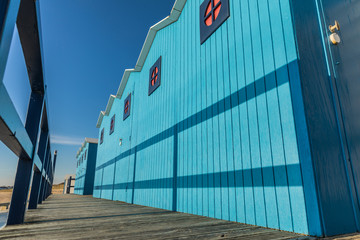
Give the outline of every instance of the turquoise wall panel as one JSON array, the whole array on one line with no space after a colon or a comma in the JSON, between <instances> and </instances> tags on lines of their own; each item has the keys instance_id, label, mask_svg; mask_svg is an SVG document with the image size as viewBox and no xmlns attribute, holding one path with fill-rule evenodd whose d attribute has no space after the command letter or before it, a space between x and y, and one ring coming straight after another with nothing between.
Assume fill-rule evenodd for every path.
<instances>
[{"instance_id":1,"label":"turquoise wall panel","mask_svg":"<svg viewBox=\"0 0 360 240\"><path fill-rule=\"evenodd\" d=\"M100 129L105 129L104 142L99 146L96 169L94 197L98 197L223 219L307 234L309 230L292 103L292 91L301 91L290 88L290 81L299 81L297 70L297 56L289 0L230 0L230 17L204 44L200 46L199 21L199 7L203 0L188 0L178 21L158 32L141 71L131 73L122 97L114 100L109 116L104 116ZM148 97L148 86L149 70L160 56L162 57L162 75L160 87ZM122 117L125 98L132 92L130 117L124 121ZM109 135L110 119L116 113L115 133Z\"/></svg>"}]
</instances>

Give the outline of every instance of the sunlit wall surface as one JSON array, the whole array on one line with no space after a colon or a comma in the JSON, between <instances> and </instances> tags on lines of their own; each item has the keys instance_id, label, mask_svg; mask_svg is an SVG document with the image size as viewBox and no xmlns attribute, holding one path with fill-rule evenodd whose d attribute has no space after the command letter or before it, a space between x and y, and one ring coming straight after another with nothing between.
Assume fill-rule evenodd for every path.
<instances>
[{"instance_id":1,"label":"sunlit wall surface","mask_svg":"<svg viewBox=\"0 0 360 240\"><path fill-rule=\"evenodd\" d=\"M116 200L250 224L307 234L309 230L292 104L290 81L298 81L296 46L291 21L290 3L286 1L269 6L265 1L246 1L230 1L230 17L204 44L200 44L199 9L202 1L187 1L178 21L158 32L141 71L131 73L121 99L116 98L108 115L103 118L99 133L99 145L95 177L94 197ZM161 85L153 92L149 93L149 74L161 56ZM125 119L126 100L131 94L130 116ZM115 115L115 132L111 132L112 120Z\"/></svg>"}]
</instances>

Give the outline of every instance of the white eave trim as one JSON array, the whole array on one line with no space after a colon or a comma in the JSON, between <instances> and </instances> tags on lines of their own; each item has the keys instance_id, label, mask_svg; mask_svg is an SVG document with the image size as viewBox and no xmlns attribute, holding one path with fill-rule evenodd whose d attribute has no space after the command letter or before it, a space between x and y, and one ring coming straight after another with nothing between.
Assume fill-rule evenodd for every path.
<instances>
[{"instance_id":1,"label":"white eave trim","mask_svg":"<svg viewBox=\"0 0 360 240\"><path fill-rule=\"evenodd\" d=\"M98 139L94 138L85 138L85 142L89 143L98 144Z\"/></svg>"},{"instance_id":2,"label":"white eave trim","mask_svg":"<svg viewBox=\"0 0 360 240\"><path fill-rule=\"evenodd\" d=\"M102 121L103 118L105 113L102 111L101 111L99 115L99 116L96 126L98 128L100 128Z\"/></svg>"},{"instance_id":3,"label":"white eave trim","mask_svg":"<svg viewBox=\"0 0 360 240\"><path fill-rule=\"evenodd\" d=\"M140 72L145 62L150 50L154 40L158 31L170 25L178 20L187 1L188 0L176 0L169 16L159 22L150 28L140 54L138 60L134 69L129 69L125 70L116 95L116 98L121 98L131 73L134 72ZM108 116L108 114L101 115L104 112L101 112L96 126L98 128L100 127L103 119L104 115ZM109 103L108 105L107 107L109 107ZM110 108L111 110L111 105Z\"/></svg>"},{"instance_id":4,"label":"white eave trim","mask_svg":"<svg viewBox=\"0 0 360 240\"><path fill-rule=\"evenodd\" d=\"M116 97L115 95L110 95L106 109L105 114L105 116L108 116L109 115L114 101Z\"/></svg>"},{"instance_id":5,"label":"white eave trim","mask_svg":"<svg viewBox=\"0 0 360 240\"><path fill-rule=\"evenodd\" d=\"M78 158L78 157L85 147L86 145L86 143L91 143L98 144L98 139L92 138L85 138L85 140L82 144L78 151L77 150L76 158Z\"/></svg>"}]
</instances>

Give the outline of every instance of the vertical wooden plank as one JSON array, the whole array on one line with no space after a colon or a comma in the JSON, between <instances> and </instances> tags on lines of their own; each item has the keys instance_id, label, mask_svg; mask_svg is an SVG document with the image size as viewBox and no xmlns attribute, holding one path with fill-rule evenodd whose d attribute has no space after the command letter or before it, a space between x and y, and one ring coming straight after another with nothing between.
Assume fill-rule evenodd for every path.
<instances>
[{"instance_id":1,"label":"vertical wooden plank","mask_svg":"<svg viewBox=\"0 0 360 240\"><path fill-rule=\"evenodd\" d=\"M169 121L170 113L170 106L171 100L169 92L170 92L170 87L169 89L170 84L173 85L173 83L169 74L172 69L170 59L173 53L172 52L170 41L168 41L171 37L170 32L164 32L163 38L163 42L165 45L165 51L161 54L165 56L164 63L166 67L166 72L164 72L165 79L165 83L164 87L165 91L164 104L165 104L164 109L165 112L164 123L162 130L163 131L170 127ZM168 174L170 168L172 167L168 164L171 162L172 164L173 151L169 148L173 147L172 137L163 140L163 147L165 151L163 163L164 164L162 176L163 179L161 184L163 193L162 208L167 209L168 203L172 201L172 195L169 195L168 192L169 188L166 188L165 178L170 178L172 174Z\"/></svg>"},{"instance_id":2,"label":"vertical wooden plank","mask_svg":"<svg viewBox=\"0 0 360 240\"><path fill-rule=\"evenodd\" d=\"M280 93L281 92L284 100L281 105L282 112L288 112L282 118L283 122L284 140L286 163L297 167L288 168L288 172L289 190L293 216L294 231L300 233L308 233L306 210L305 203L304 191L302 186L297 186L299 182L302 183L302 177L299 160L299 156L294 121L294 115L292 107L292 102L290 90L290 82L278 88ZM294 35L291 12L289 0L280 0L280 9L282 17L282 23L284 34L284 40L287 60L287 64L297 60L297 55ZM289 82L292 81L291 76L297 76L289 71L294 69L288 67L289 75ZM284 91L280 91L282 87Z\"/></svg>"},{"instance_id":3,"label":"vertical wooden plank","mask_svg":"<svg viewBox=\"0 0 360 240\"><path fill-rule=\"evenodd\" d=\"M155 184L155 199L157 204L155 205L159 208L164 208L162 207L162 203L164 200L164 195L162 186L161 181L158 180L163 178L164 164L164 159L166 156L166 151L164 147L164 140L162 140L159 135L157 138L157 142L156 147L158 153L158 157L155 161L155 166L157 166L156 170L156 174L152 180L156 180ZM162 114L158 116L157 117L157 122L158 122L160 126L159 125L157 132L154 134L157 134L161 132L164 126L164 120L165 114L166 114L164 110L165 102L159 99L161 98L159 97L164 98L165 94L165 90L163 85L160 93L160 90L159 91L157 105L158 103L162 113ZM163 69L162 72L164 73Z\"/></svg>"},{"instance_id":4,"label":"vertical wooden plank","mask_svg":"<svg viewBox=\"0 0 360 240\"><path fill-rule=\"evenodd\" d=\"M153 158L153 163L155 167L154 175L150 180L156 180L161 178L161 176L163 165L164 149L162 148L163 142L158 135L161 131L163 127L163 118L165 114L163 109L164 105L164 101L162 101L165 92L164 89L164 84L154 93L153 93L156 107L161 114L156 114L155 121L158 124L154 128L154 135L157 136L155 140L157 142L154 146L156 153L156 158ZM153 61L154 63L161 54L161 52L158 46L166 47L162 44L163 31L159 31L156 37L158 39L154 48ZM163 197L162 194L162 189L157 186L159 184L153 184L154 188L154 206L161 208L161 202ZM166 72L166 66L162 63L162 73Z\"/></svg>"},{"instance_id":5,"label":"vertical wooden plank","mask_svg":"<svg viewBox=\"0 0 360 240\"><path fill-rule=\"evenodd\" d=\"M189 50L188 54L189 63L188 61L189 70L190 90L189 88L190 94L190 102L188 103L190 106L190 112L189 117L196 113L196 94L197 96L196 87L196 70L194 69L195 65L194 53L195 49L194 42L194 35L193 31L194 27L194 11L191 10L195 8L194 7L194 0L189 3L190 10L191 9L189 18L190 22L189 37L188 39L189 43ZM196 132L195 119L191 118L189 133L190 133L190 144L191 142L190 149L190 163L189 170L190 170L189 174L191 181L191 195L192 207L191 214L197 214L197 193L196 191L197 179L193 177L196 173L196 151L197 143Z\"/></svg>"},{"instance_id":6,"label":"vertical wooden plank","mask_svg":"<svg viewBox=\"0 0 360 240\"><path fill-rule=\"evenodd\" d=\"M275 137L279 138L271 145L280 149L273 150L274 155L275 179L275 183L277 186L277 192L279 211L279 215L280 229L289 231L293 231L292 217L291 212L287 175L284 149L283 148L282 118L282 114L280 112L280 120L281 126L277 126L282 130L276 134L282 134ZM274 56L276 73L276 77L277 85L281 82L288 81L286 69L282 68L286 63L286 58L284 49L281 16L278 1L273 1L268 3L273 41ZM278 88L277 90L279 106L284 99L281 99L279 93Z\"/></svg>"},{"instance_id":7,"label":"vertical wooden plank","mask_svg":"<svg viewBox=\"0 0 360 240\"><path fill-rule=\"evenodd\" d=\"M201 86L202 85L201 78L201 64L200 60L201 54L200 36L199 31L200 27L199 20L199 11L194 11L193 28L193 44L195 47L194 55L195 53L195 59L194 70L196 74L196 87L195 91L196 101L196 107L195 112L197 113L202 110L202 94L203 94ZM202 167L204 163L203 152L202 132L201 115L197 115L196 122L201 123L196 125L196 130L197 144L195 153L196 161L197 187L196 185L197 199L197 210L198 210L197 214L203 215L203 192L204 190L202 174ZM194 1L194 9L199 9L199 1Z\"/></svg>"},{"instance_id":8,"label":"vertical wooden plank","mask_svg":"<svg viewBox=\"0 0 360 240\"><path fill-rule=\"evenodd\" d=\"M184 64L183 62L184 80L184 97L183 101L184 105L184 120L189 116L189 105L187 104L189 100L189 91L188 70L187 65L188 61L187 56L188 46L187 42L188 36L188 11L187 9L189 5L187 4L184 9L185 9L184 16L184 23L183 34L184 38L183 43L183 49L184 53L183 58ZM189 131L185 130L184 133L184 179L184 211L188 213L190 212L191 202L189 185L189 181L188 177L189 173ZM186 121L183 128L188 130L188 124Z\"/></svg>"},{"instance_id":9,"label":"vertical wooden plank","mask_svg":"<svg viewBox=\"0 0 360 240\"><path fill-rule=\"evenodd\" d=\"M244 116L241 119L242 126L241 128L243 145L243 163L244 177L245 197L246 219L246 223L256 225L255 212L254 189L253 187L252 164L252 154L254 147L251 143L250 132L250 124L254 123L250 121L256 121L250 114L255 109L254 102L247 101L249 94L247 89L242 97L240 95L240 101L244 103L241 106L241 116ZM245 74L239 87L241 89L248 85L252 78L252 68L253 70L251 55L251 47L247 44L251 43L251 39L248 0L242 0L241 3L242 24L243 34L244 64Z\"/></svg>"},{"instance_id":10,"label":"vertical wooden plank","mask_svg":"<svg viewBox=\"0 0 360 240\"><path fill-rule=\"evenodd\" d=\"M152 144L149 148L150 152L148 152L149 159L149 163L151 166L151 172L148 180L152 180L156 179L157 172L160 166L157 165L159 158L159 153L158 149L159 145L158 138L152 138L157 134L159 127L158 121L159 117L157 114L151 114L153 115L152 119L152 123L149 127L151 126L151 134L150 138L152 139ZM156 60L158 55L158 51L155 47L150 50L149 56L145 70L149 76L149 70L150 68ZM158 106L158 96L162 94L162 89L159 88L158 91L154 92L149 98L151 98L151 104L147 110L155 111L154 106ZM157 190L154 185L149 182L149 184L151 191L151 195L150 199L149 206L157 207ZM159 35L156 35L155 40L154 38L154 43L158 43L160 39ZM149 77L146 78L149 79Z\"/></svg>"},{"instance_id":11,"label":"vertical wooden plank","mask_svg":"<svg viewBox=\"0 0 360 240\"><path fill-rule=\"evenodd\" d=\"M137 144L141 143L143 140L143 124L139 124L142 122L142 112L140 109L140 106L143 106L144 102L143 99L144 93L144 89L145 81L141 80L141 75L139 72L136 80L140 82L136 85L136 105L139 106L137 109L138 113L139 113L137 118L135 118L136 126L136 140ZM133 203L135 204L139 204L142 202L143 196L143 189L138 188L136 184L136 182L141 180L143 176L143 162L142 151L141 149L137 149L136 163L135 170L135 183L134 190L135 188Z\"/></svg>"},{"instance_id":12,"label":"vertical wooden plank","mask_svg":"<svg viewBox=\"0 0 360 240\"><path fill-rule=\"evenodd\" d=\"M217 198L216 194L215 189L214 166L214 140L213 142L214 134L213 136L214 126L213 119L211 118L213 115L213 108L206 112L206 117L208 120L206 121L207 125L207 140L208 148L207 146L208 158L208 171L209 177L208 181L209 189L209 217L215 217L215 208L215 204L219 202L215 201L216 197ZM214 84L212 80L212 70L211 57L212 45L210 39L209 39L204 43L205 49L206 75L207 87L207 93L206 106L209 107L212 105L213 86ZM220 205L218 203L216 206L217 207Z\"/></svg>"},{"instance_id":13,"label":"vertical wooden plank","mask_svg":"<svg viewBox=\"0 0 360 240\"><path fill-rule=\"evenodd\" d=\"M182 146L182 175L181 173L182 179L182 206L183 212L187 212L187 190L188 192L187 185L186 173L187 163L187 151L186 147L187 137L185 130L181 132L182 138L181 144ZM186 82L181 80L186 78L185 65L185 49L184 51L185 45L185 14L182 14L181 31L180 55L181 63L181 79L180 81L182 93L181 94L181 103L185 103L186 99ZM186 104L182 104L183 110L180 118L179 121L181 121L186 118L186 110L187 112ZM181 122L181 129L184 129L186 127L184 122Z\"/></svg>"},{"instance_id":14,"label":"vertical wooden plank","mask_svg":"<svg viewBox=\"0 0 360 240\"><path fill-rule=\"evenodd\" d=\"M176 82L179 90L178 95L178 101L175 102L180 109L180 112L178 113L178 117L176 121L180 122L179 129L183 129L184 125L181 121L183 119L184 109L184 104L179 103L183 103L184 95L184 82L182 81L183 75L183 60L182 62L183 51L182 46L183 48L183 18L181 15L178 21L177 25L179 33L177 36L178 41L178 45L177 50L179 62L179 77ZM185 211L184 186L184 140L184 133L182 130L179 134L179 141L178 139L179 146L179 150L178 148L179 155L178 159L179 163L179 170L178 175L180 178L178 184L179 188L178 197L178 205L179 203L178 211L184 212Z\"/></svg>"},{"instance_id":15,"label":"vertical wooden plank","mask_svg":"<svg viewBox=\"0 0 360 240\"><path fill-rule=\"evenodd\" d=\"M169 64L176 67L170 71L169 70L168 78L171 79L171 83L169 85L169 126L176 126L177 122L178 115L177 114L178 111L176 105L176 101L173 97L178 97L176 93L178 93L179 89L177 86L177 81L176 77L171 77L175 74L172 73L179 70L179 66L175 62L177 54L177 50L176 48L177 44L176 40L178 29L176 24L172 24L171 41L171 51L174 57L175 58L169 58ZM175 142L175 135L168 143L171 144L169 154L171 155L171 159L169 163L169 176L173 177L174 170L177 177L179 173L178 162L179 157L178 156L179 152L178 151L179 148L178 143L179 143L177 134L176 142L178 146L174 146ZM177 186L174 190L174 187L168 190L168 195L172 200L173 194L173 190L176 198L176 210L179 203L178 198L178 179L176 182ZM168 207L169 211L173 209L173 202L169 202ZM174 156L176 160L176 167L174 164ZM176 157L174 153L178 153Z\"/></svg>"},{"instance_id":16,"label":"vertical wooden plank","mask_svg":"<svg viewBox=\"0 0 360 240\"><path fill-rule=\"evenodd\" d=\"M256 224L262 226L267 226L266 210L264 194L264 190L262 168L262 158L265 158L270 155L270 151L268 151L269 141L264 134L268 134L268 130L266 102L265 94L263 94L265 90L263 66L263 60L261 48L261 35L257 1L249 1L249 8L250 14L253 55L255 89L255 103L257 111L257 128L255 132L257 133L255 140L257 147L253 155L253 168L256 169L256 174L254 174L254 183L256 191L255 201L257 202L256 209Z\"/></svg>"},{"instance_id":17,"label":"vertical wooden plank","mask_svg":"<svg viewBox=\"0 0 360 240\"><path fill-rule=\"evenodd\" d=\"M267 0L258 0L260 23L261 21L261 28L263 59L264 67L266 99L265 105L268 117L268 127L264 124L264 129L260 126L260 134L263 143L262 146L264 153L262 156L263 161L262 161L264 169L272 169L263 172L264 185L266 186L264 190L266 204L267 226L271 228L279 228L278 206L277 205L276 196L273 167L273 161L272 144L278 144L272 140L271 136L276 135L274 123L271 128L271 122L279 122L278 113L278 101L276 93L276 90L272 90L268 91L275 83L274 65L272 45L271 41L268 39L272 39L271 32L271 28L267 4Z\"/></svg>"},{"instance_id":18,"label":"vertical wooden plank","mask_svg":"<svg viewBox=\"0 0 360 240\"><path fill-rule=\"evenodd\" d=\"M196 105L195 99L196 97L196 81L195 77L196 73L193 68L194 68L194 49L193 32L194 24L193 20L194 16L194 1L188 3L189 10L188 8L189 13L188 17L189 23L188 21L189 26L188 31L189 34L187 39L188 43L188 58L187 56L188 62L188 73L189 89L188 87L189 95L189 100L187 103L189 106L189 117L195 113ZM196 160L195 151L197 143L196 140L196 134L194 124L195 123L193 118L191 118L190 125L188 130L189 134L189 171L188 175L190 178L190 197L189 201L191 201L191 206L190 213L197 214L197 202L196 187L195 189L196 183L196 178L193 177L196 171Z\"/></svg>"},{"instance_id":19,"label":"vertical wooden plank","mask_svg":"<svg viewBox=\"0 0 360 240\"><path fill-rule=\"evenodd\" d=\"M234 113L233 115L234 139L234 159L235 169L240 171L235 176L236 187L237 221L245 223L246 222L245 195L243 168L243 157L246 150L242 149L245 144L246 139L242 139L243 134L241 130L242 126L242 121L245 117L240 114L246 113L246 105L240 103L240 97L245 93L241 93L232 99L232 103L239 105L239 106L233 109ZM240 1L231 1L232 7L230 10L233 17L228 20L229 24L233 28L229 32L229 50L231 58L230 57L231 70L232 76L231 80L232 84L236 90L238 90L245 85L240 83L244 81L244 72L245 74L243 55L243 41L241 24L242 20L240 11L236 11L236 9L240 9ZM232 43L234 46L234 51L230 51ZM233 36L233 40L231 42L231 36Z\"/></svg>"},{"instance_id":20,"label":"vertical wooden plank","mask_svg":"<svg viewBox=\"0 0 360 240\"><path fill-rule=\"evenodd\" d=\"M238 120L238 115L237 108L232 109L233 104L232 99L228 98L233 92L237 90L236 77L232 76L230 72L231 68L235 66L230 63L230 51L235 52L234 45L230 50L229 39L230 34L229 25L229 20L222 30L222 36L223 48L222 50L224 58L223 66L224 70L224 78L225 82L224 94L227 98L227 101L225 103L225 108L230 110L225 111L226 127L226 133L227 171L229 172L228 176L229 212L229 221L236 221L237 208L236 203L235 176L234 153L235 147L234 142L234 138L233 115L236 114ZM241 149L236 149L237 151ZM239 140L237 143L239 144ZM235 129L238 130L238 128Z\"/></svg>"},{"instance_id":21,"label":"vertical wooden plank","mask_svg":"<svg viewBox=\"0 0 360 240\"><path fill-rule=\"evenodd\" d=\"M127 183L127 193L126 202L131 203L132 201L133 191L132 187L130 183L131 183L133 179L134 169L135 154L131 152L131 148L135 146L136 142L136 136L134 136L134 128L136 128L136 125L134 124L134 120L137 116L137 111L136 104L137 100L135 90L136 79L135 74L134 74L131 79L132 81L127 85L131 87L132 88L128 91L131 92L131 115L129 120L128 121L128 126L124 129L127 129L128 133L127 136L130 137L129 142L129 144L126 150L130 152L130 156L128 158L128 165L127 176L128 174Z\"/></svg>"},{"instance_id":22,"label":"vertical wooden plank","mask_svg":"<svg viewBox=\"0 0 360 240\"><path fill-rule=\"evenodd\" d=\"M264 87L263 84L256 84L263 78L262 65L262 54L258 46L261 45L261 40L259 28L259 23L257 7L257 1L249 1L249 7L251 30L252 45L253 73L252 75L253 79L249 82L251 85L247 94L249 98L254 97L254 100L249 100L249 103L254 107L251 107L250 115L252 120L249 120L250 125L251 153L252 158L253 178L255 201L256 224L262 226L266 226L265 203L264 196L261 157L259 133L259 123L262 119L259 120L259 110L258 103L262 104L264 97L262 96L257 97L257 93L262 91ZM266 121L266 111L264 120Z\"/></svg>"},{"instance_id":23,"label":"vertical wooden plank","mask_svg":"<svg viewBox=\"0 0 360 240\"><path fill-rule=\"evenodd\" d=\"M222 112L218 115L219 127L219 167L220 179L221 199L221 205L222 203L221 212L221 218L229 221L229 196L227 166L227 132L227 128L232 127L227 125L225 114L225 109L227 102L222 102L218 104L218 108L219 112ZM226 84L227 80L224 75L224 63L225 59L223 57L223 46L222 35L224 34L224 30L223 30L226 25L222 25L215 34L216 42L216 51L217 85L217 102L222 100L225 98Z\"/></svg>"},{"instance_id":24,"label":"vertical wooden plank","mask_svg":"<svg viewBox=\"0 0 360 240\"><path fill-rule=\"evenodd\" d=\"M150 174L152 169L149 161L150 148L147 148L142 150L142 158L143 166L142 170L143 174L142 181L147 180L150 178ZM151 194L151 190L148 185L148 184L145 183L144 185L142 200L143 205L148 205L150 202ZM148 119L148 121L143 126L144 137L142 141L142 142L150 138L152 133L152 131L151 130L147 130L150 126L152 124L152 120L153 116ZM145 89L143 95L144 101L143 99L144 108L148 108L150 107L148 106L152 104L152 99L147 96L146 91ZM147 71L145 71L145 70L141 72L141 78L145 79L146 83L147 82L149 77ZM144 83L144 89L146 85L148 89L148 84Z\"/></svg>"},{"instance_id":25,"label":"vertical wooden plank","mask_svg":"<svg viewBox=\"0 0 360 240\"><path fill-rule=\"evenodd\" d=\"M200 79L199 74L200 76L199 61L199 57L198 53L200 45L198 42L199 38L199 34L196 33L199 28L199 11L193 11L192 28L192 45L194 46L192 54L193 54L193 72L195 81L194 86L195 86L194 90L194 99L195 105L194 103L193 115L201 111L201 102L200 95L201 97L200 88ZM201 153L201 141L200 143L201 136L200 127L201 127L198 123L201 117L198 115L194 120L195 125L193 130L194 132L194 136L196 140L196 144L193 149L194 163L194 170L195 168L194 174L196 175L195 182L194 190L196 194L195 211L197 215L202 215L202 197L201 176L198 175L201 174L201 165L200 161L202 160ZM193 9L199 9L197 1L193 1Z\"/></svg>"},{"instance_id":26,"label":"vertical wooden plank","mask_svg":"<svg viewBox=\"0 0 360 240\"><path fill-rule=\"evenodd\" d=\"M159 161L159 145L160 145L158 137L152 138L156 136L159 130L159 122L160 118L159 115L162 115L161 108L161 103L158 102L159 95L162 95L163 91L163 88L159 89L155 92L149 97L152 98L152 103L150 107L151 111L155 111L154 105L159 108L161 114L157 115L158 114L153 114L152 132L151 137L153 142L150 148L152 153L149 153L149 162L152 168L151 174L148 180L153 180L157 177L160 166L158 165ZM156 46L161 39L159 35L157 34L154 40L154 44L156 40L156 43L150 51L150 56L145 72L148 72L148 76L150 68L156 60L158 56L158 50ZM155 185L149 182L151 189L151 199L150 206L158 207L158 201L157 203L158 193L158 189L155 188Z\"/></svg>"},{"instance_id":27,"label":"vertical wooden plank","mask_svg":"<svg viewBox=\"0 0 360 240\"><path fill-rule=\"evenodd\" d=\"M201 117L202 124L201 125L201 142L202 158L201 165L202 169L201 173L203 174L202 181L203 185L202 198L203 199L202 204L202 216L209 216L209 202L210 198L209 191L210 187L209 178L209 164L210 158L208 152L209 151L208 146L208 128L209 120L206 121L206 112L202 112ZM201 73L200 80L201 84L200 88L201 98L201 109L205 109L207 106L208 92L209 84L207 72L208 71L207 64L207 49L206 44L200 45L200 64ZM202 2L202 0L198 0L199 6ZM195 42L199 44L200 38Z\"/></svg>"},{"instance_id":28,"label":"vertical wooden plank","mask_svg":"<svg viewBox=\"0 0 360 240\"><path fill-rule=\"evenodd\" d=\"M214 171L213 170L214 176L215 204L215 218L221 218L222 213L221 192L221 180L219 174L218 174L221 170L220 166L219 135L219 119L218 114L219 110L219 106L216 104L213 110L213 116L212 120L213 124L213 133L212 131L213 139L212 137L213 143ZM218 84L217 73L216 50L216 40L214 36L213 36L208 39L210 42L210 51L211 75L212 89L211 104L215 104L218 100L218 95L217 88Z\"/></svg>"},{"instance_id":29,"label":"vertical wooden plank","mask_svg":"<svg viewBox=\"0 0 360 240\"><path fill-rule=\"evenodd\" d=\"M166 66L166 70L163 75L164 77L164 88L165 96L163 101L165 106L164 105L164 110L165 114L163 127L161 132L170 127L169 121L170 109L169 107L171 102L169 91L170 91L169 84L173 85L169 72L173 70L171 66L171 62L169 60L173 54L171 46L169 39L172 39L171 32L167 32L163 31L163 37L162 41L165 46L163 53L162 51L162 56L166 56L164 59L164 66ZM165 152L163 162L163 167L161 184L163 195L162 203L161 208L165 209L169 209L167 204L172 200L172 196L168 194L168 189L165 184L165 178L169 178L172 176L168 174L168 169L172 168L168 164L173 161L169 156L173 157L172 152L170 148L174 144L170 140L173 138L168 138L163 141L163 148ZM169 31L172 30L172 26L169 26Z\"/></svg>"},{"instance_id":30,"label":"vertical wooden plank","mask_svg":"<svg viewBox=\"0 0 360 240\"><path fill-rule=\"evenodd\" d=\"M161 41L164 47L162 52L161 50L161 56L163 56L163 66L165 67L165 71L163 71L163 78L164 82L163 89L163 99L161 100L163 103L163 111L164 113L162 119L162 127L160 131L161 132L168 128L167 121L168 114L167 110L167 106L169 101L167 99L167 84L169 84L167 74L168 70L169 72L169 67L168 62L167 60L169 55L167 55L172 53L168 51L169 46L166 40L165 42L165 37L169 37L168 36L165 31L161 31L162 35L162 41ZM160 151L164 152L163 153L162 160L162 169L160 175L160 179L161 192L162 200L160 197L160 208L166 209L165 205L167 201L166 197L166 191L164 182L163 178L167 177L166 174L167 165L166 167L167 159L169 154L168 153L167 143L168 139L163 139L161 142L162 147L161 145Z\"/></svg>"},{"instance_id":31,"label":"vertical wooden plank","mask_svg":"<svg viewBox=\"0 0 360 240\"><path fill-rule=\"evenodd\" d=\"M194 120L194 125L195 125L193 130L196 141L196 145L194 147L193 151L195 175L197 176L195 179L194 191L196 195L195 207L195 211L197 215L202 215L202 200L201 195L202 197L201 177L198 175L201 173L201 169L198 168L202 165L198 163L202 160L201 153L201 142L199 141L201 138L200 125L196 123L200 121L200 116L197 116ZM194 46L192 54L193 54L193 71L195 82L195 87L193 91L194 93L194 99L195 103L194 105L193 114L197 113L201 110L200 105L200 91L199 84L200 86L200 81L199 77L200 71L198 63L198 52L200 45L198 42L199 38L199 34L196 33L199 28L199 11L193 11L192 30L192 45ZM199 9L197 1L193 1L193 9Z\"/></svg>"},{"instance_id":32,"label":"vertical wooden plank","mask_svg":"<svg viewBox=\"0 0 360 240\"><path fill-rule=\"evenodd\" d=\"M174 210L172 209L178 210L179 202L179 182L178 178L179 174L179 143L178 134L175 135L170 143L174 145L170 149L171 149L170 153L172 157L170 163L170 168L169 173L172 177L176 177L176 184L169 191L169 195L173 201L169 205L168 210ZM178 80L176 77L171 77L173 72L169 72L169 76L172 80L171 86L169 86L170 91L169 96L172 101L170 106L169 113L169 117L170 119L169 124L172 126L177 126L178 120L178 110L176 105L178 97L179 89L177 84ZM177 24L172 24L171 46L171 50L174 58L170 58L171 62L170 64L176 66L173 71L179 71L179 66L175 62L175 58L176 60L178 55L177 48L177 37L178 31ZM178 127L176 127L176 131L178 131ZM174 144L176 143L176 147Z\"/></svg>"}]
</instances>

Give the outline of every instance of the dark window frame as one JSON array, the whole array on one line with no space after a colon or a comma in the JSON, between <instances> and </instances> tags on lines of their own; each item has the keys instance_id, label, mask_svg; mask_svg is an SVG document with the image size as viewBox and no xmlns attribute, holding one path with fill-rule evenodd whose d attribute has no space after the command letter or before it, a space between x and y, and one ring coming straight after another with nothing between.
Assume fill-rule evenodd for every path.
<instances>
[{"instance_id":1,"label":"dark window frame","mask_svg":"<svg viewBox=\"0 0 360 240\"><path fill-rule=\"evenodd\" d=\"M162 57L161 55L150 69L149 72L149 85L148 96L150 96L161 84L161 67Z\"/></svg>"},{"instance_id":2,"label":"dark window frame","mask_svg":"<svg viewBox=\"0 0 360 240\"><path fill-rule=\"evenodd\" d=\"M101 131L100 138L100 144L102 144L104 140L104 127Z\"/></svg>"},{"instance_id":3,"label":"dark window frame","mask_svg":"<svg viewBox=\"0 0 360 240\"><path fill-rule=\"evenodd\" d=\"M115 113L111 119L110 124L110 130L109 135L110 135L114 132L115 126Z\"/></svg>"},{"instance_id":4,"label":"dark window frame","mask_svg":"<svg viewBox=\"0 0 360 240\"><path fill-rule=\"evenodd\" d=\"M125 120L130 116L131 108L131 93L129 93L129 94L124 101L124 107L123 114L124 112L123 119L124 120Z\"/></svg>"},{"instance_id":5,"label":"dark window frame","mask_svg":"<svg viewBox=\"0 0 360 240\"><path fill-rule=\"evenodd\" d=\"M229 0L220 0L215 6L215 0L205 0L200 6L200 39L201 44L202 44L227 20L230 16ZM210 15L211 18L212 16L212 21L210 26L206 25L206 21ZM220 9L220 10L216 16L214 12L219 4L221 4ZM207 14L207 9L210 3L211 5L211 12Z\"/></svg>"}]
</instances>

